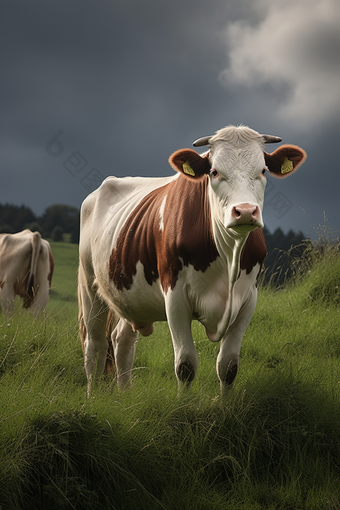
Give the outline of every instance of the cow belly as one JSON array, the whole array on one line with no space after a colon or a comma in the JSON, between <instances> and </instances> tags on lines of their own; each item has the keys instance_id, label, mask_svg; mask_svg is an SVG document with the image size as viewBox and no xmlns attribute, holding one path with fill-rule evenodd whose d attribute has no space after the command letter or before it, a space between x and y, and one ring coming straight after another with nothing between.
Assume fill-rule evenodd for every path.
<instances>
[{"instance_id":1,"label":"cow belly","mask_svg":"<svg viewBox=\"0 0 340 510\"><path fill-rule=\"evenodd\" d=\"M241 309L247 301L251 291L254 287L260 266L256 265L248 275L245 270L240 270L240 275L233 287L231 303L229 297L229 285L227 271L220 266L220 262L216 262L209 267L206 272L197 271L191 266L184 267L180 273L174 289L168 292L174 292L178 299L183 299L182 293L185 293L185 297L191 303L193 318L198 320L205 326L208 338L216 333L227 312L229 306L231 306L229 322L226 329L235 321ZM106 273L101 272L101 277L97 278L96 283L99 293L109 306L115 310L117 314L131 324L134 329L139 331L144 337L152 333L152 323L159 321L166 321L164 293L158 280L151 285L146 281L142 264L138 262L130 289L118 290L114 283L110 281Z\"/></svg>"},{"instance_id":2,"label":"cow belly","mask_svg":"<svg viewBox=\"0 0 340 510\"><path fill-rule=\"evenodd\" d=\"M138 261L136 274L133 278L133 282L130 289L118 290L112 282L105 278L105 281L99 277L96 281L99 293L108 305L115 310L117 314L131 324L134 329L139 331L143 336L147 336L152 333L152 324L157 321L165 321L166 317L164 301L164 297L158 280L150 286L146 281L144 275L144 269L141 263Z\"/></svg>"},{"instance_id":3,"label":"cow belly","mask_svg":"<svg viewBox=\"0 0 340 510\"><path fill-rule=\"evenodd\" d=\"M120 292L119 300L115 297L113 297L111 302L120 315L132 325L134 329L139 331L145 336L148 336L150 327L154 322L166 320L166 316L164 304L164 300L162 296L158 300L156 297L157 291L151 288L150 290L146 290L138 299L135 299L135 293L133 289ZM152 287L156 287L155 283Z\"/></svg>"}]
</instances>

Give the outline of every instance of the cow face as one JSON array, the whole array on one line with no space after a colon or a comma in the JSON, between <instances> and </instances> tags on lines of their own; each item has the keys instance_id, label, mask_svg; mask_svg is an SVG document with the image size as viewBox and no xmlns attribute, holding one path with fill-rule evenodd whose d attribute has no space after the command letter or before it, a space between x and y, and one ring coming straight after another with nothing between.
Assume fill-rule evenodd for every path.
<instances>
[{"instance_id":1,"label":"cow face","mask_svg":"<svg viewBox=\"0 0 340 510\"><path fill-rule=\"evenodd\" d=\"M223 211L223 223L225 228L231 228L239 233L244 233L263 226L262 212L266 182L265 171L266 166L261 143L252 141L245 146L232 144L219 139L210 147L209 160L211 165L210 178L212 202L216 201L216 210Z\"/></svg>"},{"instance_id":2,"label":"cow face","mask_svg":"<svg viewBox=\"0 0 340 510\"><path fill-rule=\"evenodd\" d=\"M267 170L277 177L286 177L292 173L302 164L306 157L305 152L298 147L287 145L281 146L272 154L267 154L264 150L266 141L280 141L280 138L262 135L245 126L237 127L231 126L220 130L214 136L203 139L211 148L205 154L199 155L191 149L185 149L175 152L169 159L170 164L178 171L192 179L202 178L205 174L209 176L210 186L210 194L213 216L223 223L224 227L241 234L263 227L262 213Z\"/></svg>"}]
</instances>

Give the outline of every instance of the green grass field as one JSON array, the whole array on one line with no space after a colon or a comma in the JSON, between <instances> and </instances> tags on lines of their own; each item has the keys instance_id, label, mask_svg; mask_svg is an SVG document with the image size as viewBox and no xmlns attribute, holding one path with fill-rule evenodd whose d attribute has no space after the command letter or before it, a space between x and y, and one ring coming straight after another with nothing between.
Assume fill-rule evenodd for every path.
<instances>
[{"instance_id":1,"label":"green grass field","mask_svg":"<svg viewBox=\"0 0 340 510\"><path fill-rule=\"evenodd\" d=\"M242 343L240 369L234 387L224 399L220 399L215 364L219 346L208 341L201 326L193 322L195 342L200 361L198 373L191 390L178 396L170 334L166 324L156 324L154 335L138 341L132 387L124 392L118 391L114 378L105 375L88 400L85 396L86 382L77 323L77 246L65 243L51 243L56 265L46 317L34 321L17 303L15 316L9 320L0 315L0 509L92 509L243 510L276 509L293 510L306 509L335 510L340 508L340 290L340 260L338 249L329 250L321 257L314 257L305 275L280 290L260 289L257 309Z\"/></svg>"}]
</instances>

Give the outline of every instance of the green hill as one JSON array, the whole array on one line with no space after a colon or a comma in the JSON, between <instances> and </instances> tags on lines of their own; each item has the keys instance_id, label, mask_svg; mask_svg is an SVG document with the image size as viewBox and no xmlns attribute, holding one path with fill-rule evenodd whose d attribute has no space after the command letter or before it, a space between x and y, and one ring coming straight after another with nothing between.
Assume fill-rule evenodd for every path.
<instances>
[{"instance_id":1,"label":"green hill","mask_svg":"<svg viewBox=\"0 0 340 510\"><path fill-rule=\"evenodd\" d=\"M52 280L52 284L50 294L50 298L47 311L52 312L68 303L77 303L77 288L78 254L78 245L69 243L49 241L55 261L55 267Z\"/></svg>"},{"instance_id":2,"label":"green hill","mask_svg":"<svg viewBox=\"0 0 340 510\"><path fill-rule=\"evenodd\" d=\"M77 327L76 279L77 271L77 246L56 242L52 247L56 262L52 291L46 317L34 322L18 305L16 316L9 320L0 315L0 509L154 509L183 510L340 509L340 320L339 315L340 259L337 245L318 253L310 248L293 281L279 289L261 288L256 311L242 343L240 369L234 387L224 399L220 398L215 366L219 346L208 341L201 326L193 322L194 338L200 361L197 376L190 391L177 395L177 382L174 374L171 338L166 324L156 324L154 335L138 341L132 387L124 392L118 391L113 377L105 376L89 400L85 398L86 380Z\"/></svg>"}]
</instances>

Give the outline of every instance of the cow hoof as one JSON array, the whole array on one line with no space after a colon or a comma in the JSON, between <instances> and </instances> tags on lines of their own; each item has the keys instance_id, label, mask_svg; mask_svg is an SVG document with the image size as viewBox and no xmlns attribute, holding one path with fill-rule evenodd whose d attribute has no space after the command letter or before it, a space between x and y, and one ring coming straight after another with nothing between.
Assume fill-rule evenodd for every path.
<instances>
[{"instance_id":1,"label":"cow hoof","mask_svg":"<svg viewBox=\"0 0 340 510\"><path fill-rule=\"evenodd\" d=\"M234 363L231 361L228 366L224 382L226 386L230 386L233 382L237 374L238 366L237 362Z\"/></svg>"},{"instance_id":2,"label":"cow hoof","mask_svg":"<svg viewBox=\"0 0 340 510\"><path fill-rule=\"evenodd\" d=\"M192 382L195 377L195 373L194 369L190 363L188 362L183 362L179 367L177 371L177 376L180 381L187 384L188 386Z\"/></svg>"}]
</instances>

